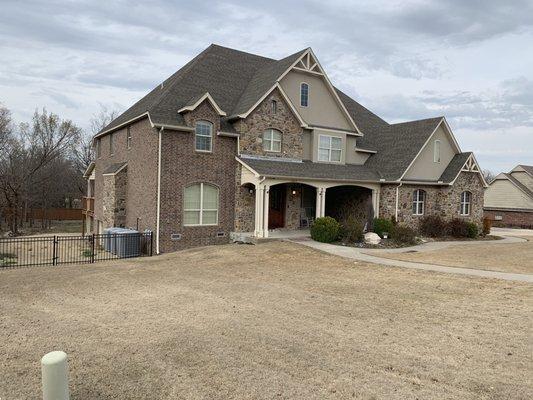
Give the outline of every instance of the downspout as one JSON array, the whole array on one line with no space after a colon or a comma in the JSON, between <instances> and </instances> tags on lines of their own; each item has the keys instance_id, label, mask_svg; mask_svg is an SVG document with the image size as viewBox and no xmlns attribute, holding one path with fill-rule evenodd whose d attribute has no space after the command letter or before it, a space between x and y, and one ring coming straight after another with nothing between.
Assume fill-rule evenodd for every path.
<instances>
[{"instance_id":1,"label":"downspout","mask_svg":"<svg viewBox=\"0 0 533 400\"><path fill-rule=\"evenodd\" d=\"M157 205L156 228L156 254L160 254L160 203L161 181L161 161L162 155L161 157L162 141L162 133L164 129L162 126L159 131L158 142L158 165L157 188Z\"/></svg>"},{"instance_id":2,"label":"downspout","mask_svg":"<svg viewBox=\"0 0 533 400\"><path fill-rule=\"evenodd\" d=\"M399 189L403 184L403 182L399 182L401 183L396 187L396 194L395 211L395 219L397 223L398 221L398 215L399 197Z\"/></svg>"}]
</instances>

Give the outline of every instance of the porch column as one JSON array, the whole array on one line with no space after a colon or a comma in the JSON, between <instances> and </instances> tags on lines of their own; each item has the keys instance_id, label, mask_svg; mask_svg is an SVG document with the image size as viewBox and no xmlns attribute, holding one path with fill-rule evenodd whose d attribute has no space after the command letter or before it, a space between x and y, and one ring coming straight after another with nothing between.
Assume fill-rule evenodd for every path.
<instances>
[{"instance_id":1,"label":"porch column","mask_svg":"<svg viewBox=\"0 0 533 400\"><path fill-rule=\"evenodd\" d=\"M322 188L321 203L321 217L325 217L325 212L326 194L326 188Z\"/></svg>"},{"instance_id":2,"label":"porch column","mask_svg":"<svg viewBox=\"0 0 533 400\"><path fill-rule=\"evenodd\" d=\"M374 218L379 218L379 208L380 190L378 189L372 189L372 198L373 214Z\"/></svg>"},{"instance_id":3,"label":"porch column","mask_svg":"<svg viewBox=\"0 0 533 400\"><path fill-rule=\"evenodd\" d=\"M317 187L316 190L316 205L315 214L316 218L324 217L325 213L325 188L321 187Z\"/></svg>"},{"instance_id":4,"label":"porch column","mask_svg":"<svg viewBox=\"0 0 533 400\"><path fill-rule=\"evenodd\" d=\"M255 220L254 237L261 237L262 235L263 208L263 199L264 191L262 186L256 184L255 195Z\"/></svg>"},{"instance_id":5,"label":"porch column","mask_svg":"<svg viewBox=\"0 0 533 400\"><path fill-rule=\"evenodd\" d=\"M263 236L264 238L268 238L269 234L268 225L269 227L269 186L265 184L264 191L263 212Z\"/></svg>"}]
</instances>

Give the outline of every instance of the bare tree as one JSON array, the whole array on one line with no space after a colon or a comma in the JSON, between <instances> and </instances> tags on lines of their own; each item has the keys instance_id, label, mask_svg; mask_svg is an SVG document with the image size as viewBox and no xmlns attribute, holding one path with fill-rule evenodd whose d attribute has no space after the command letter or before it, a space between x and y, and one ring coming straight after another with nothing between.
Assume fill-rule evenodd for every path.
<instances>
[{"instance_id":1,"label":"bare tree","mask_svg":"<svg viewBox=\"0 0 533 400\"><path fill-rule=\"evenodd\" d=\"M494 179L496 176L496 174L491 171L487 169L485 169L481 171L487 183L491 183Z\"/></svg>"},{"instance_id":2,"label":"bare tree","mask_svg":"<svg viewBox=\"0 0 533 400\"><path fill-rule=\"evenodd\" d=\"M119 111L115 109L110 109L106 106L100 104L100 108L99 112L95 113L90 120L90 132L83 132L76 143L73 150L73 156L74 162L81 176L84 173L89 165L94 159L94 154L93 137L118 116Z\"/></svg>"},{"instance_id":3,"label":"bare tree","mask_svg":"<svg viewBox=\"0 0 533 400\"><path fill-rule=\"evenodd\" d=\"M0 155L4 154L8 140L10 139L13 132L13 125L10 111L0 103Z\"/></svg>"},{"instance_id":4,"label":"bare tree","mask_svg":"<svg viewBox=\"0 0 533 400\"><path fill-rule=\"evenodd\" d=\"M7 206L11 213L10 229L16 233L22 216L30 203L36 202L32 195L34 187L40 187L56 178L57 171L43 172L57 159L66 158L82 131L69 120L61 120L58 116L43 109L42 113L35 111L31 124L21 124L19 130L7 140L0 163L0 190Z\"/></svg>"}]
</instances>

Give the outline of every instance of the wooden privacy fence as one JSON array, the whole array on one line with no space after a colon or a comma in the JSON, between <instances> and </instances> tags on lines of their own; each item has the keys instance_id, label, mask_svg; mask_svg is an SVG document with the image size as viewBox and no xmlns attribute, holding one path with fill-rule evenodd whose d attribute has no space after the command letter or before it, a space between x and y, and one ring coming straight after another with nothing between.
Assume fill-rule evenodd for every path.
<instances>
[{"instance_id":1,"label":"wooden privacy fence","mask_svg":"<svg viewBox=\"0 0 533 400\"><path fill-rule=\"evenodd\" d=\"M28 210L26 219L43 220L82 220L82 209L68 208L50 208L46 209L30 209Z\"/></svg>"},{"instance_id":2,"label":"wooden privacy fence","mask_svg":"<svg viewBox=\"0 0 533 400\"><path fill-rule=\"evenodd\" d=\"M4 238L0 239L0 268L29 266L54 265L73 263L79 264L84 263L92 263L100 261L136 257L153 256L153 238L151 232L138 232L132 231L127 233L105 234L97 234L82 236L41 236Z\"/></svg>"}]
</instances>

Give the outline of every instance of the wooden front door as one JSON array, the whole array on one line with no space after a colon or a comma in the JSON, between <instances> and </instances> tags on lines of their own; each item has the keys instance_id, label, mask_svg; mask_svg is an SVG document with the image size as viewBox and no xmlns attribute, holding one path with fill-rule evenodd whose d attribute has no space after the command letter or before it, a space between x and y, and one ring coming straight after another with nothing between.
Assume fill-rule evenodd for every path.
<instances>
[{"instance_id":1,"label":"wooden front door","mask_svg":"<svg viewBox=\"0 0 533 400\"><path fill-rule=\"evenodd\" d=\"M271 229L281 228L284 227L285 202L286 194L286 188L282 185L278 185L270 188L269 195L269 219L268 228Z\"/></svg>"}]
</instances>

